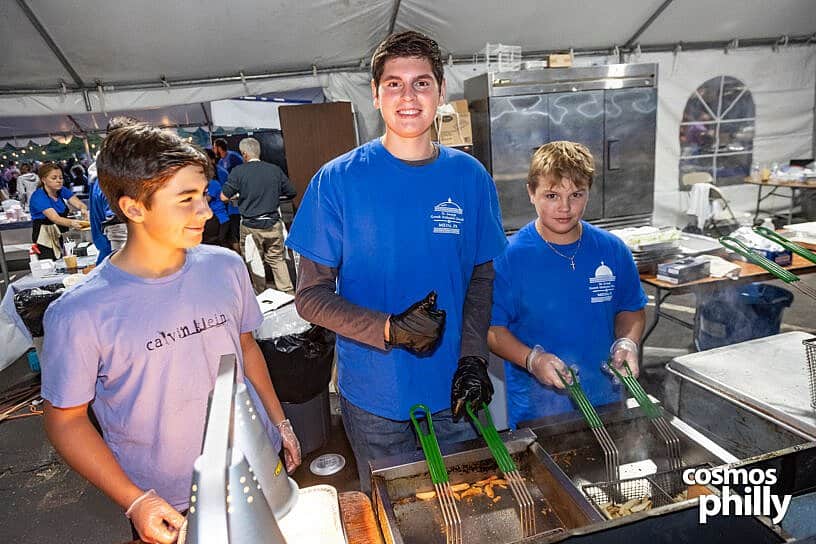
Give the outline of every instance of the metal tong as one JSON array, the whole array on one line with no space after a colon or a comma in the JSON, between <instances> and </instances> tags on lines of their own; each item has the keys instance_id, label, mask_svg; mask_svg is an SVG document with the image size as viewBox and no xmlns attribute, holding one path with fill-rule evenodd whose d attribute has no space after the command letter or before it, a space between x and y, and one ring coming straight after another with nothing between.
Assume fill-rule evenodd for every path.
<instances>
[{"instance_id":1,"label":"metal tong","mask_svg":"<svg viewBox=\"0 0 816 544\"><path fill-rule=\"evenodd\" d=\"M627 361L624 361L624 371L620 372L609 359L606 365L609 371L619 380L623 383L631 395L638 403L648 418L655 427L666 445L670 470L678 470L683 468L679 438L671 426L664 417L659 407L654 405L645 391L634 376Z\"/></svg>"},{"instance_id":2,"label":"metal tong","mask_svg":"<svg viewBox=\"0 0 816 544\"><path fill-rule=\"evenodd\" d=\"M809 297L816 300L816 289L806 284L795 274L791 272L774 262L754 252L741 241L735 238L728 236L719 238L720 244L727 248L741 255L799 291ZM807 251L803 248L800 249Z\"/></svg>"},{"instance_id":3,"label":"metal tong","mask_svg":"<svg viewBox=\"0 0 816 544\"><path fill-rule=\"evenodd\" d=\"M617 447L605 428L600 418L581 387L576 374L572 368L568 368L573 381L569 384L566 379L560 372L556 371L570 396L580 411L602 449L604 453L607 482L620 481L619 470L619 453Z\"/></svg>"},{"instance_id":4,"label":"metal tong","mask_svg":"<svg viewBox=\"0 0 816 544\"><path fill-rule=\"evenodd\" d=\"M482 409L487 423L482 424L468 402L466 405L466 410L477 429L484 439L496 462L504 476L519 507L519 518L522 538L526 538L536 534L535 503L517 467L495 427L486 404L482 403Z\"/></svg>"},{"instance_id":5,"label":"metal tong","mask_svg":"<svg viewBox=\"0 0 816 544\"><path fill-rule=\"evenodd\" d=\"M816 254L770 229L760 226L752 228L754 232L767 239L780 245L786 249L816 264Z\"/></svg>"},{"instance_id":6,"label":"metal tong","mask_svg":"<svg viewBox=\"0 0 816 544\"><path fill-rule=\"evenodd\" d=\"M440 506L445 524L446 538L446 544L462 544L462 523L449 481L448 474L435 434L430 410L426 405L418 404L412 407L410 411L410 417L419 438L421 446L425 455L427 464ZM416 411L424 412L424 417L427 423L428 429L427 434L423 431L415 415Z\"/></svg>"}]
</instances>

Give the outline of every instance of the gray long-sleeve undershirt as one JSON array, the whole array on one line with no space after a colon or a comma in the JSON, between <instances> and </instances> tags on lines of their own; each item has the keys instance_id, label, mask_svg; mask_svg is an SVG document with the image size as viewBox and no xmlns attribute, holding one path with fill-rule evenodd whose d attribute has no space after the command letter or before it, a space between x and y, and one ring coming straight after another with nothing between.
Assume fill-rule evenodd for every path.
<instances>
[{"instance_id":1,"label":"gray long-sleeve undershirt","mask_svg":"<svg viewBox=\"0 0 816 544\"><path fill-rule=\"evenodd\" d=\"M381 350L385 350L384 327L389 314L369 309L352 303L336 293L337 268L324 266L301 255L295 301L298 312L305 320L324 327L346 337ZM468 287L463 309L463 318L460 356L478 356L488 360L487 334L491 313L494 272L492 260L474 267Z\"/></svg>"}]
</instances>

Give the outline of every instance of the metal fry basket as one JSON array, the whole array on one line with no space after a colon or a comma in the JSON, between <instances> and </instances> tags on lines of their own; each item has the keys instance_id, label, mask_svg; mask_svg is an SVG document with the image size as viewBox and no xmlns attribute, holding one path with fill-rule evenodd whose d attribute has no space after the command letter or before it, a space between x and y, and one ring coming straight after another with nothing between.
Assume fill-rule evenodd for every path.
<instances>
[{"instance_id":1,"label":"metal fry basket","mask_svg":"<svg viewBox=\"0 0 816 544\"><path fill-rule=\"evenodd\" d=\"M651 508L656 508L684 500L680 495L687 487L682 479L682 472L688 468L699 468L697 467L689 467L680 469L665 471L645 476L615 481L609 481L583 485L582 490L590 501L603 515L610 516L604 507L609 503L621 505L627 502L647 498L651 501ZM711 465L703 464L698 467L706 467Z\"/></svg>"},{"instance_id":2,"label":"metal fry basket","mask_svg":"<svg viewBox=\"0 0 816 544\"><path fill-rule=\"evenodd\" d=\"M810 399L811 408L816 409L816 337L802 341L806 352L806 369L809 383Z\"/></svg>"}]
</instances>

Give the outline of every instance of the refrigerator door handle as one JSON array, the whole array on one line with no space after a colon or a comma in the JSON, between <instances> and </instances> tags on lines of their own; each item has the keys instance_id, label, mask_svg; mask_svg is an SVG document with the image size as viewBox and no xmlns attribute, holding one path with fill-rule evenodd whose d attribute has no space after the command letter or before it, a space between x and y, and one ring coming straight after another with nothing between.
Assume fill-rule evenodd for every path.
<instances>
[{"instance_id":1,"label":"refrigerator door handle","mask_svg":"<svg viewBox=\"0 0 816 544\"><path fill-rule=\"evenodd\" d=\"M606 140L606 163L607 171L611 171L620 170L620 163L617 151L620 140L616 138L611 138Z\"/></svg>"}]
</instances>

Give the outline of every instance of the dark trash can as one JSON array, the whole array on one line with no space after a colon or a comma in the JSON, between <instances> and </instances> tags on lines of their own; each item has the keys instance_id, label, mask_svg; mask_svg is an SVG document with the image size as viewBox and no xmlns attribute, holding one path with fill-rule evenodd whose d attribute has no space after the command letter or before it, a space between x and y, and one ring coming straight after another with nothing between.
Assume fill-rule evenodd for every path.
<instances>
[{"instance_id":1,"label":"dark trash can","mask_svg":"<svg viewBox=\"0 0 816 544\"><path fill-rule=\"evenodd\" d=\"M266 361L271 378L286 415L290 420L301 444L302 452L305 455L323 446L328 441L330 426L330 415L328 385L330 380L334 354L335 336L333 332L318 326L312 326L303 332L272 338L257 340Z\"/></svg>"},{"instance_id":2,"label":"dark trash can","mask_svg":"<svg viewBox=\"0 0 816 544\"><path fill-rule=\"evenodd\" d=\"M698 304L694 322L694 343L697 350L701 351L763 337L778 334L781 326L783 310L792 304L794 296L790 291L770 284L752 283L743 286L725 289L713 294Z\"/></svg>"}]
</instances>

